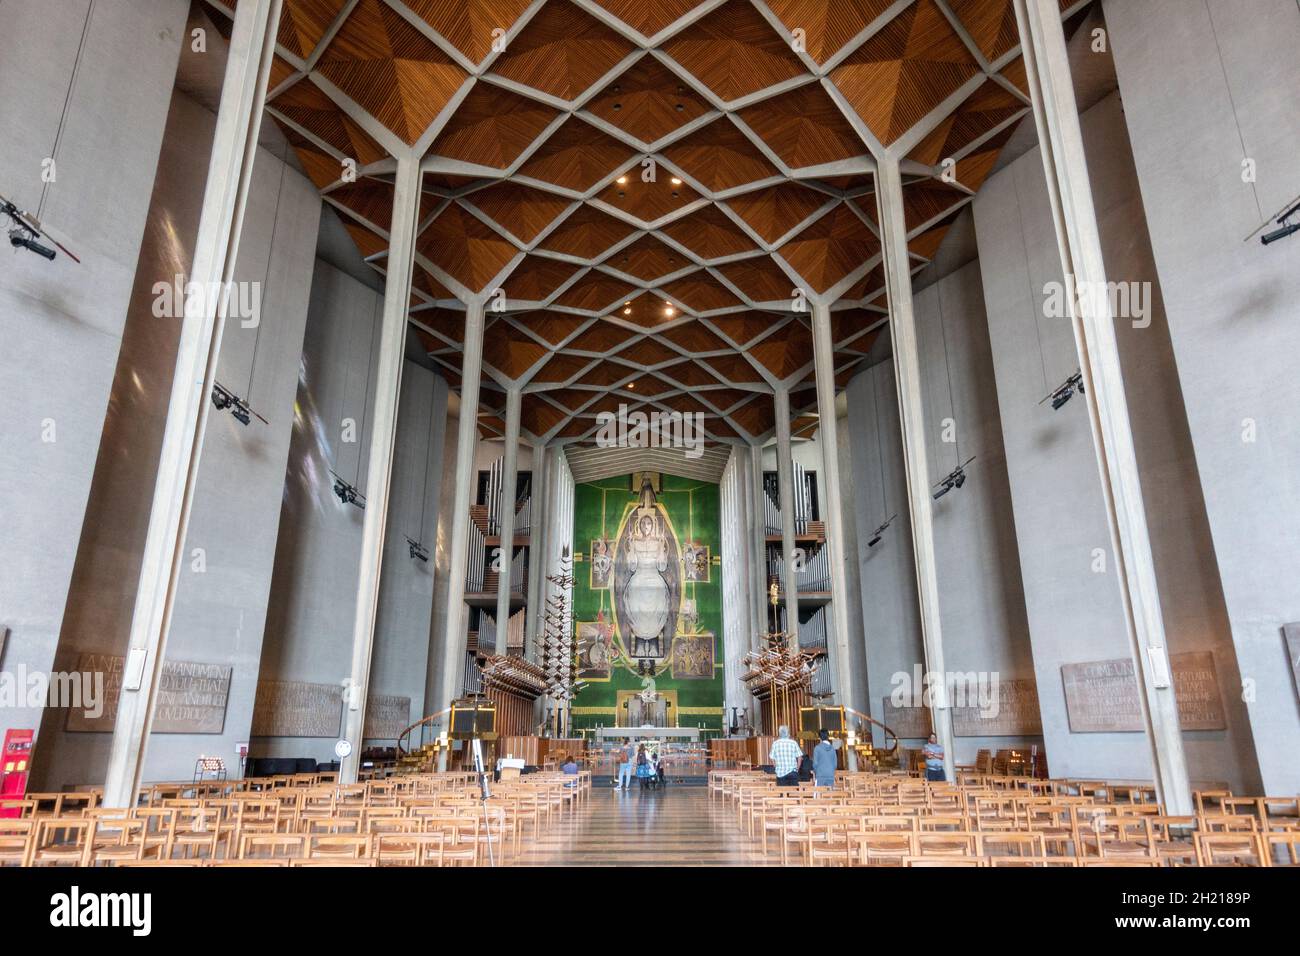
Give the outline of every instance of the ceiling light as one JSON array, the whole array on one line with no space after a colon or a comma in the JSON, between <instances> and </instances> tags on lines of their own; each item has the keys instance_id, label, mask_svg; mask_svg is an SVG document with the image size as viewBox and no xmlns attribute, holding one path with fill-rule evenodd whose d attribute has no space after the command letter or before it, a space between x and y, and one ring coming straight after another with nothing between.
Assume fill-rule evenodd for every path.
<instances>
[{"instance_id":1,"label":"ceiling light","mask_svg":"<svg viewBox=\"0 0 1300 956\"><path fill-rule=\"evenodd\" d=\"M682 180L677 177L672 177L670 181L674 185L682 185Z\"/></svg>"},{"instance_id":2,"label":"ceiling light","mask_svg":"<svg viewBox=\"0 0 1300 956\"><path fill-rule=\"evenodd\" d=\"M623 311L624 316L625 315L630 315L632 311L633 310L629 307L625 307Z\"/></svg>"},{"instance_id":3,"label":"ceiling light","mask_svg":"<svg viewBox=\"0 0 1300 956\"><path fill-rule=\"evenodd\" d=\"M629 382L626 387L630 390L634 390L635 388L635 383L633 382Z\"/></svg>"},{"instance_id":4,"label":"ceiling light","mask_svg":"<svg viewBox=\"0 0 1300 956\"><path fill-rule=\"evenodd\" d=\"M664 313L666 316L671 317L674 315L675 311L672 306L665 307Z\"/></svg>"},{"instance_id":5,"label":"ceiling light","mask_svg":"<svg viewBox=\"0 0 1300 956\"><path fill-rule=\"evenodd\" d=\"M627 175L622 175L616 180L618 184L627 184Z\"/></svg>"}]
</instances>

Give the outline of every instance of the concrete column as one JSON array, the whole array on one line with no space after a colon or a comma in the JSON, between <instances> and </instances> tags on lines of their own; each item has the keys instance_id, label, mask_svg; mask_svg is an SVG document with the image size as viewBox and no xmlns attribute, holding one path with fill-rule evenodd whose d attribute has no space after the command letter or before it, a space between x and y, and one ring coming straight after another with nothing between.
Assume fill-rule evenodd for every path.
<instances>
[{"instance_id":1,"label":"concrete column","mask_svg":"<svg viewBox=\"0 0 1300 956\"><path fill-rule=\"evenodd\" d=\"M1152 755L1157 793L1170 815L1190 814L1193 808L1172 677L1120 362L1108 296L1096 291L1107 289L1102 251L1059 9L1047 0L1016 0L1015 7L1062 264L1067 281L1089 294L1070 297L1069 306L1073 324L1117 568L1117 577Z\"/></svg>"},{"instance_id":2,"label":"concrete column","mask_svg":"<svg viewBox=\"0 0 1300 956\"><path fill-rule=\"evenodd\" d=\"M929 700L933 729L944 752L945 777L954 781L954 744L939 611L938 588L924 422L922 388L912 295L901 177L897 157L885 156L879 158L877 176L885 275L890 315L890 332L897 388L904 461L926 671L937 676Z\"/></svg>"},{"instance_id":3,"label":"concrete column","mask_svg":"<svg viewBox=\"0 0 1300 956\"><path fill-rule=\"evenodd\" d=\"M543 524L546 510L548 486L546 478L546 450L542 444L534 444L532 448L531 514L528 551L528 582L525 613L525 658L531 661L537 661L537 640L534 632L539 626L545 570L544 551L545 546Z\"/></svg>"},{"instance_id":4,"label":"concrete column","mask_svg":"<svg viewBox=\"0 0 1300 956\"><path fill-rule=\"evenodd\" d=\"M839 447L835 400L834 346L830 324L830 309L825 303L812 306L812 327L814 350L814 372L819 420L819 442L822 450L823 484L825 499L823 513L829 557L833 601L831 613L835 647L834 660L837 696L841 706L865 708L866 702L852 700L852 662L850 657L848 619L849 598L846 584L844 530L839 464ZM851 748L847 752L847 770L856 771L855 752Z\"/></svg>"},{"instance_id":5,"label":"concrete column","mask_svg":"<svg viewBox=\"0 0 1300 956\"><path fill-rule=\"evenodd\" d=\"M467 559L470 495L474 483L475 449L478 439L477 417L482 369L482 354L484 323L484 306L480 300L469 304L466 310L460 411L458 421L456 481L451 523L450 564L448 575L446 629L444 636L441 680L443 691L440 699L446 707L458 696L458 686L466 639L464 600ZM445 769L446 750L440 756L440 769Z\"/></svg>"},{"instance_id":6,"label":"concrete column","mask_svg":"<svg viewBox=\"0 0 1300 956\"><path fill-rule=\"evenodd\" d=\"M798 619L798 603L797 580L794 566L795 536L794 512L793 465L790 430L790 410L788 389L781 385L774 391L777 443L777 462L779 502L782 522L783 587L787 614L787 627L797 643Z\"/></svg>"},{"instance_id":7,"label":"concrete column","mask_svg":"<svg viewBox=\"0 0 1300 956\"><path fill-rule=\"evenodd\" d=\"M135 805L157 694L203 444L224 320L218 294L187 297L133 615L129 645L105 782L104 803L112 808ZM236 11L198 231L188 280L206 291L225 287L233 275L274 49L281 0L249 0Z\"/></svg>"},{"instance_id":8,"label":"concrete column","mask_svg":"<svg viewBox=\"0 0 1300 956\"><path fill-rule=\"evenodd\" d=\"M366 473L366 506L363 526L354 622L351 670L345 696L344 736L353 748L340 765L340 781L345 784L355 783L359 767L379 594L379 587L391 489L391 477L406 336L422 174L418 157L406 156L398 159L377 368L370 447Z\"/></svg>"},{"instance_id":9,"label":"concrete column","mask_svg":"<svg viewBox=\"0 0 1300 956\"><path fill-rule=\"evenodd\" d=\"M755 602L754 617L756 627L750 638L750 649L761 649L768 626L769 619L766 528L763 503L764 499L762 449L759 444L751 444L747 451L748 464L747 479L748 498L750 502L749 525L749 539L753 555L753 570L755 589L753 596ZM751 703L750 718L754 716Z\"/></svg>"},{"instance_id":10,"label":"concrete column","mask_svg":"<svg viewBox=\"0 0 1300 956\"><path fill-rule=\"evenodd\" d=\"M503 655L507 653L506 634L510 602L510 577L515 521L515 500L518 471L518 454L521 395L517 385L507 389L506 429L504 444L503 469L500 508L500 572L498 576L497 604L496 608L498 645L494 652Z\"/></svg>"}]
</instances>

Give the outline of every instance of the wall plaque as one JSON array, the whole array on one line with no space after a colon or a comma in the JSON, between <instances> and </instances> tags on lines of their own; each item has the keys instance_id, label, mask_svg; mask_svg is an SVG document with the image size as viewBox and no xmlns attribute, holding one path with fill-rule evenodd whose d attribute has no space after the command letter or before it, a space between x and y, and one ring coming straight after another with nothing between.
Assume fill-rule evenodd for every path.
<instances>
[{"instance_id":1,"label":"wall plaque","mask_svg":"<svg viewBox=\"0 0 1300 956\"><path fill-rule=\"evenodd\" d=\"M151 733L164 734L220 734L223 730L232 672L232 665L165 661L161 673ZM110 732L114 730L122 684L125 659L119 656L83 652L78 659L78 671L83 674L103 674L103 711L96 717L89 716L85 707L69 707L65 728L70 732Z\"/></svg>"},{"instance_id":2,"label":"wall plaque","mask_svg":"<svg viewBox=\"0 0 1300 956\"><path fill-rule=\"evenodd\" d=\"M952 713L954 735L965 737L1004 736L1034 736L1042 734L1042 725L1035 679L999 679L996 713L985 714L985 708L979 705L954 707Z\"/></svg>"},{"instance_id":3,"label":"wall plaque","mask_svg":"<svg viewBox=\"0 0 1300 956\"><path fill-rule=\"evenodd\" d=\"M294 737L336 737L340 734L342 709L342 684L320 684L301 682L259 681L256 691L251 733L255 737L271 736Z\"/></svg>"},{"instance_id":4,"label":"wall plaque","mask_svg":"<svg viewBox=\"0 0 1300 956\"><path fill-rule=\"evenodd\" d=\"M395 740L411 723L410 717L411 699L407 697L390 695L372 695L368 697L363 733L363 737L368 739Z\"/></svg>"},{"instance_id":5,"label":"wall plaque","mask_svg":"<svg viewBox=\"0 0 1300 956\"><path fill-rule=\"evenodd\" d=\"M1128 732L1144 730L1133 663L1129 658L1061 665L1070 730L1074 733L1105 732ZM1217 672L1212 652L1200 651L1169 655L1181 726L1183 730L1222 730L1227 725L1217 679Z\"/></svg>"},{"instance_id":6,"label":"wall plaque","mask_svg":"<svg viewBox=\"0 0 1300 956\"><path fill-rule=\"evenodd\" d=\"M932 729L928 707L920 706L895 706L888 695L883 698L883 703L881 721L901 739L923 739L928 737Z\"/></svg>"}]
</instances>

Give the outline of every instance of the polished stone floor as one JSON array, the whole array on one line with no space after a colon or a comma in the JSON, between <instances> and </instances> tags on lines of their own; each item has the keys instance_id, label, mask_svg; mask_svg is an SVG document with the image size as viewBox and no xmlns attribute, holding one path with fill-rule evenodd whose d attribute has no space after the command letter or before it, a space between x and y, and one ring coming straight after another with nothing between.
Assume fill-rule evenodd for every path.
<instances>
[{"instance_id":1,"label":"polished stone floor","mask_svg":"<svg viewBox=\"0 0 1300 956\"><path fill-rule=\"evenodd\" d=\"M756 842L751 842L744 831L738 828L731 809L719 801L710 805L707 787L671 787L662 791L630 791L594 790L586 803L545 830L538 840L527 840L518 858L509 861L518 865L591 866L751 866L765 863Z\"/></svg>"}]
</instances>

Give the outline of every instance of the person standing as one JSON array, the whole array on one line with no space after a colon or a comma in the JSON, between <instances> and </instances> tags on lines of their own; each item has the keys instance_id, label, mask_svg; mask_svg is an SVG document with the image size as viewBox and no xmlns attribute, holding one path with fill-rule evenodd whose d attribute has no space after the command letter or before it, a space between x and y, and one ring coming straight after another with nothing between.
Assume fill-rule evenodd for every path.
<instances>
[{"instance_id":1,"label":"person standing","mask_svg":"<svg viewBox=\"0 0 1300 956\"><path fill-rule=\"evenodd\" d=\"M774 742L770 750L769 757L773 763L778 786L798 786L798 769L802 751L798 744L791 738L788 726L783 725L778 728L778 738Z\"/></svg>"},{"instance_id":2,"label":"person standing","mask_svg":"<svg viewBox=\"0 0 1300 956\"><path fill-rule=\"evenodd\" d=\"M834 785L838 760L835 748L831 741L827 730L823 729L819 731L820 740L813 752L812 761L814 780L816 787L829 787Z\"/></svg>"},{"instance_id":3,"label":"person standing","mask_svg":"<svg viewBox=\"0 0 1300 956\"><path fill-rule=\"evenodd\" d=\"M630 740L620 752L621 765L614 790L630 790L631 780L634 770L633 746Z\"/></svg>"},{"instance_id":4,"label":"person standing","mask_svg":"<svg viewBox=\"0 0 1300 956\"><path fill-rule=\"evenodd\" d=\"M944 767L944 750L937 742L937 735L931 732L927 742L923 747L923 755L925 760L926 774L926 781L937 781L941 782L945 780Z\"/></svg>"}]
</instances>

